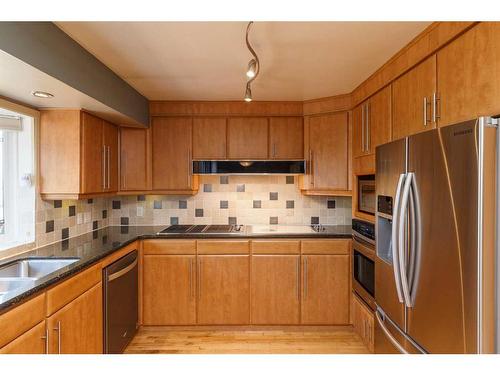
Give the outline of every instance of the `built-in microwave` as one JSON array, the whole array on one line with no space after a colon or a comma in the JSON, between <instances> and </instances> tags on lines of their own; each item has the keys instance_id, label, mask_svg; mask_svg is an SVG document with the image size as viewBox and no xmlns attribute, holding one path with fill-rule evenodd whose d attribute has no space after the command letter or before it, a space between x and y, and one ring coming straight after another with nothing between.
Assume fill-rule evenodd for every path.
<instances>
[{"instance_id":1,"label":"built-in microwave","mask_svg":"<svg viewBox=\"0 0 500 375\"><path fill-rule=\"evenodd\" d=\"M358 206L357 210L364 213L374 215L376 206L375 179L375 175L362 175L357 177Z\"/></svg>"}]
</instances>

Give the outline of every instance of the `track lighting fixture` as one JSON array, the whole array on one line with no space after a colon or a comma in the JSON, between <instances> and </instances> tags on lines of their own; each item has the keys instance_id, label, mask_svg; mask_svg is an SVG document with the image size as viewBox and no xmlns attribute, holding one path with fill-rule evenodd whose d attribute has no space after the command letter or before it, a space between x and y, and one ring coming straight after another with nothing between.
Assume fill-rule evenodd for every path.
<instances>
[{"instance_id":1,"label":"track lighting fixture","mask_svg":"<svg viewBox=\"0 0 500 375\"><path fill-rule=\"evenodd\" d=\"M260 69L260 64L259 59L257 55L250 44L249 39L249 34L253 21L250 21L247 26L246 35L246 45L253 57L249 62L246 74L247 78L247 82L246 87L244 99L247 102L253 101L252 100L251 83L256 79L259 73Z\"/></svg>"}]
</instances>

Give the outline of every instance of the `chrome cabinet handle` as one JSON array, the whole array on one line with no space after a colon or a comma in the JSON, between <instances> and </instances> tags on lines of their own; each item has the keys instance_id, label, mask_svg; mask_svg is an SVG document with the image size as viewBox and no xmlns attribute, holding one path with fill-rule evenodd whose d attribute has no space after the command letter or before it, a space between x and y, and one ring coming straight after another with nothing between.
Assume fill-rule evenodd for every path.
<instances>
[{"instance_id":1,"label":"chrome cabinet handle","mask_svg":"<svg viewBox=\"0 0 500 375\"><path fill-rule=\"evenodd\" d=\"M304 258L304 299L308 298L307 297L307 290L308 286L307 279L308 269L307 258Z\"/></svg>"},{"instance_id":2,"label":"chrome cabinet handle","mask_svg":"<svg viewBox=\"0 0 500 375\"><path fill-rule=\"evenodd\" d=\"M313 159L314 155L312 149L309 149L310 159L310 182L311 186L314 186L314 168Z\"/></svg>"},{"instance_id":3,"label":"chrome cabinet handle","mask_svg":"<svg viewBox=\"0 0 500 375\"><path fill-rule=\"evenodd\" d=\"M437 92L434 92L433 95L433 115L432 120L434 124L436 124L438 118L439 120L440 116L437 112L438 112L438 106L437 102L441 100L440 99L439 96Z\"/></svg>"},{"instance_id":4,"label":"chrome cabinet handle","mask_svg":"<svg viewBox=\"0 0 500 375\"><path fill-rule=\"evenodd\" d=\"M45 335L40 338L43 340L45 340L45 354L49 354L49 331L47 327L45 330Z\"/></svg>"},{"instance_id":5,"label":"chrome cabinet handle","mask_svg":"<svg viewBox=\"0 0 500 375\"><path fill-rule=\"evenodd\" d=\"M392 218L391 248L392 252L394 276L399 303L403 303L403 296L401 288L401 281L399 257L398 246L398 231L399 227L398 222L398 215L400 207L401 191L406 175L404 174L400 174L396 190L395 202L394 207Z\"/></svg>"},{"instance_id":6,"label":"chrome cabinet handle","mask_svg":"<svg viewBox=\"0 0 500 375\"><path fill-rule=\"evenodd\" d=\"M198 261L198 271L197 275L198 279L198 299L202 298L201 297L201 289L202 283L201 285L202 267L202 262L200 258Z\"/></svg>"},{"instance_id":7,"label":"chrome cabinet handle","mask_svg":"<svg viewBox=\"0 0 500 375\"><path fill-rule=\"evenodd\" d=\"M58 340L58 345L57 343L58 350L58 354L61 354L61 332L62 330L61 323L59 320L57 323L57 326L53 329L58 332L58 336L57 334Z\"/></svg>"},{"instance_id":8,"label":"chrome cabinet handle","mask_svg":"<svg viewBox=\"0 0 500 375\"><path fill-rule=\"evenodd\" d=\"M300 300L300 257L301 256L297 257L296 266L296 292L297 300Z\"/></svg>"},{"instance_id":9,"label":"chrome cabinet handle","mask_svg":"<svg viewBox=\"0 0 500 375\"><path fill-rule=\"evenodd\" d=\"M414 173L409 172L407 176L403 190L401 202L401 207L399 215L398 245L399 264L400 272L400 277L402 288L404 300L407 307L412 307L412 303L410 297L408 281L406 261L404 252L405 244L405 226L406 218L408 211L408 205L409 201L410 189L412 185L412 181L414 177Z\"/></svg>"},{"instance_id":10,"label":"chrome cabinet handle","mask_svg":"<svg viewBox=\"0 0 500 375\"><path fill-rule=\"evenodd\" d=\"M106 190L106 146L104 145L103 144L102 149L103 156L102 165L103 170L102 173L102 184L103 190Z\"/></svg>"},{"instance_id":11,"label":"chrome cabinet handle","mask_svg":"<svg viewBox=\"0 0 500 375\"><path fill-rule=\"evenodd\" d=\"M367 102L366 107L366 151L369 152L370 150L371 144L371 140L370 117L370 102Z\"/></svg>"},{"instance_id":12,"label":"chrome cabinet handle","mask_svg":"<svg viewBox=\"0 0 500 375\"><path fill-rule=\"evenodd\" d=\"M111 175L110 168L110 146L107 146L107 188L110 189L110 179Z\"/></svg>"},{"instance_id":13,"label":"chrome cabinet handle","mask_svg":"<svg viewBox=\"0 0 500 375\"><path fill-rule=\"evenodd\" d=\"M187 156L188 165L187 180L187 184L188 188L191 188L191 183L192 183L191 179L192 171L191 151L192 150L188 149L188 158Z\"/></svg>"},{"instance_id":14,"label":"chrome cabinet handle","mask_svg":"<svg viewBox=\"0 0 500 375\"><path fill-rule=\"evenodd\" d=\"M193 265L192 260L188 260L189 264L189 296L192 297L193 295Z\"/></svg>"},{"instance_id":15,"label":"chrome cabinet handle","mask_svg":"<svg viewBox=\"0 0 500 375\"><path fill-rule=\"evenodd\" d=\"M365 150L365 104L362 104L361 111L362 109L362 120L361 129L362 133L361 136L362 146L362 152L366 151Z\"/></svg>"},{"instance_id":16,"label":"chrome cabinet handle","mask_svg":"<svg viewBox=\"0 0 500 375\"><path fill-rule=\"evenodd\" d=\"M426 127L428 122L428 118L427 111L428 102L427 97L424 97L423 100L423 126Z\"/></svg>"},{"instance_id":17,"label":"chrome cabinet handle","mask_svg":"<svg viewBox=\"0 0 500 375\"><path fill-rule=\"evenodd\" d=\"M121 153L121 163L120 174L122 182L122 185L123 189L126 189L126 153L127 152L123 151Z\"/></svg>"}]
</instances>

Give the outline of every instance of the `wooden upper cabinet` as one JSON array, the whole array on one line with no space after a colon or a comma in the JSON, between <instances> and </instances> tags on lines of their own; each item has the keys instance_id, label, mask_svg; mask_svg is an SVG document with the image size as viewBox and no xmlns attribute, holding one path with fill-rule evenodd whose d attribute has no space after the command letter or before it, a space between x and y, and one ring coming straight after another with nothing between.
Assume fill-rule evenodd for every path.
<instances>
[{"instance_id":1,"label":"wooden upper cabinet","mask_svg":"<svg viewBox=\"0 0 500 375\"><path fill-rule=\"evenodd\" d=\"M299 324L300 288L300 255L253 255L251 268L252 276L251 294L252 318L251 324Z\"/></svg>"},{"instance_id":2,"label":"wooden upper cabinet","mask_svg":"<svg viewBox=\"0 0 500 375\"><path fill-rule=\"evenodd\" d=\"M196 323L196 264L194 255L145 255L143 263L143 320L145 325L190 325Z\"/></svg>"},{"instance_id":3,"label":"wooden upper cabinet","mask_svg":"<svg viewBox=\"0 0 500 375\"><path fill-rule=\"evenodd\" d=\"M51 339L49 345L49 353L56 354L99 354L103 352L103 336L102 287L101 283L99 283L91 288L49 317L46 320Z\"/></svg>"},{"instance_id":4,"label":"wooden upper cabinet","mask_svg":"<svg viewBox=\"0 0 500 375\"><path fill-rule=\"evenodd\" d=\"M217 160L226 158L226 150L227 122L227 118L193 118L193 159L204 160Z\"/></svg>"},{"instance_id":5,"label":"wooden upper cabinet","mask_svg":"<svg viewBox=\"0 0 500 375\"><path fill-rule=\"evenodd\" d=\"M83 112L81 116L82 150L81 157L82 193L98 193L104 191L106 182L105 159L106 150L103 141L103 120L87 113Z\"/></svg>"},{"instance_id":6,"label":"wooden upper cabinet","mask_svg":"<svg viewBox=\"0 0 500 375\"><path fill-rule=\"evenodd\" d=\"M121 127L120 130L120 191L143 191L151 189L150 159L149 129Z\"/></svg>"},{"instance_id":7,"label":"wooden upper cabinet","mask_svg":"<svg viewBox=\"0 0 500 375\"><path fill-rule=\"evenodd\" d=\"M114 193L118 190L118 130L114 125L84 111L76 110L42 110L41 114L40 129L40 188L42 199L77 199Z\"/></svg>"},{"instance_id":8,"label":"wooden upper cabinet","mask_svg":"<svg viewBox=\"0 0 500 375\"><path fill-rule=\"evenodd\" d=\"M481 22L442 49L437 54L438 84L440 103L438 114L440 127L486 115L495 115L500 113L500 61L500 22Z\"/></svg>"},{"instance_id":9,"label":"wooden upper cabinet","mask_svg":"<svg viewBox=\"0 0 500 375\"><path fill-rule=\"evenodd\" d=\"M302 324L349 324L349 255L306 255L302 257Z\"/></svg>"},{"instance_id":10,"label":"wooden upper cabinet","mask_svg":"<svg viewBox=\"0 0 500 375\"><path fill-rule=\"evenodd\" d=\"M393 104L392 113L393 115L392 128L393 139L399 139L414 134L431 129L436 127L436 115L434 103L436 96L436 55L433 55L393 82Z\"/></svg>"},{"instance_id":11,"label":"wooden upper cabinet","mask_svg":"<svg viewBox=\"0 0 500 375\"><path fill-rule=\"evenodd\" d=\"M229 325L234 324L240 325L249 324L250 307L249 280L249 255L203 255L198 257L198 324L225 324Z\"/></svg>"},{"instance_id":12,"label":"wooden upper cabinet","mask_svg":"<svg viewBox=\"0 0 500 375\"><path fill-rule=\"evenodd\" d=\"M348 190L348 161L348 115L346 111L332 114L309 117L309 131L308 140L309 144L310 182L310 189L315 190Z\"/></svg>"},{"instance_id":13,"label":"wooden upper cabinet","mask_svg":"<svg viewBox=\"0 0 500 375\"><path fill-rule=\"evenodd\" d=\"M391 86L389 85L374 95L368 100L367 111L367 116L368 122L367 127L368 131L366 136L367 142L366 149L368 150L368 154L374 154L377 146L387 143L391 140L392 126L391 128L392 123L391 119L392 115L391 110Z\"/></svg>"},{"instance_id":14,"label":"wooden upper cabinet","mask_svg":"<svg viewBox=\"0 0 500 375\"><path fill-rule=\"evenodd\" d=\"M272 117L270 120L269 136L270 134L269 151L269 155L271 159L300 159L304 158L304 151L303 147L304 143L304 132L303 117Z\"/></svg>"},{"instance_id":15,"label":"wooden upper cabinet","mask_svg":"<svg viewBox=\"0 0 500 375\"><path fill-rule=\"evenodd\" d=\"M192 118L164 117L155 117L152 121L152 188L157 191L186 192L197 190L196 181L192 175L192 163L191 159L192 151Z\"/></svg>"},{"instance_id":16,"label":"wooden upper cabinet","mask_svg":"<svg viewBox=\"0 0 500 375\"><path fill-rule=\"evenodd\" d=\"M228 159L244 160L263 159L268 159L268 135L269 129L268 122L268 118L254 117L249 117L245 118L230 118L228 121L228 133L227 137L228 147Z\"/></svg>"}]
</instances>

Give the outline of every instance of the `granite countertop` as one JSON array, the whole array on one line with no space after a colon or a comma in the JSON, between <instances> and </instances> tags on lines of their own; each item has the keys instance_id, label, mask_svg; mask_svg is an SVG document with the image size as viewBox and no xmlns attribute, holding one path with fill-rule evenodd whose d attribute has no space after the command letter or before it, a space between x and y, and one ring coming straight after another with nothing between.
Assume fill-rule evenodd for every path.
<instances>
[{"instance_id":1,"label":"granite countertop","mask_svg":"<svg viewBox=\"0 0 500 375\"><path fill-rule=\"evenodd\" d=\"M24 287L0 296L0 313L36 293L86 268L134 241L140 239L155 239L160 238L164 239L179 238L205 239L214 238L240 238L244 239L257 238L351 238L351 226L341 225L323 226L321 232L309 231L305 233L297 230L293 231L291 227L275 226L256 226L257 233L251 230L236 234L194 234L186 235L180 234L158 235L157 233L165 228L165 224L160 226L111 226L29 251L16 256L0 260L0 267L17 260L29 258L78 258L78 260L42 278L34 280Z\"/></svg>"}]
</instances>

